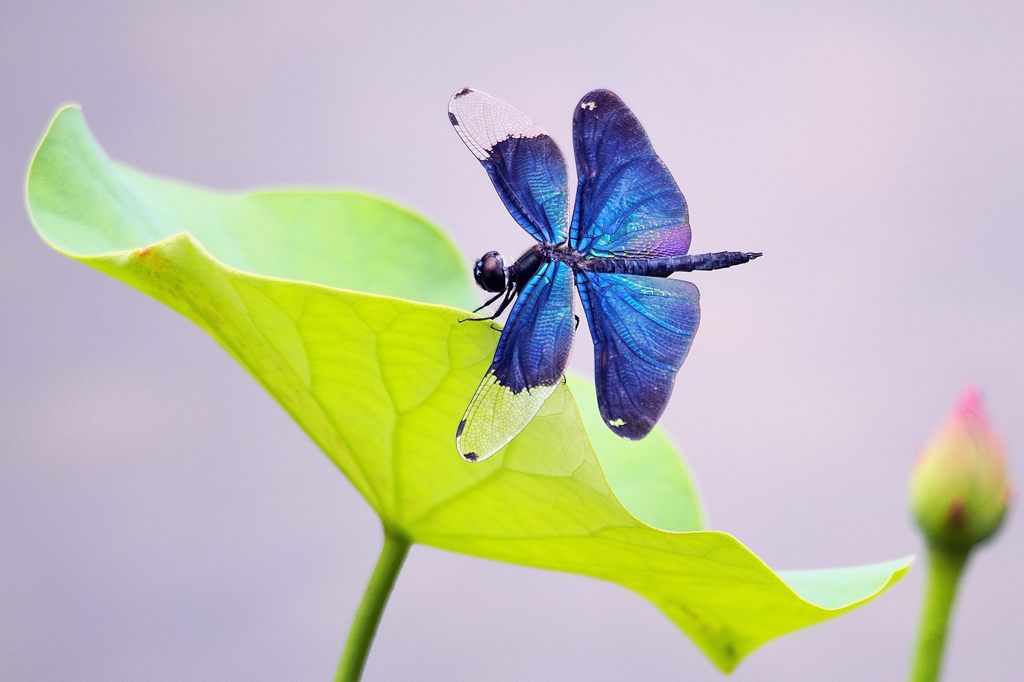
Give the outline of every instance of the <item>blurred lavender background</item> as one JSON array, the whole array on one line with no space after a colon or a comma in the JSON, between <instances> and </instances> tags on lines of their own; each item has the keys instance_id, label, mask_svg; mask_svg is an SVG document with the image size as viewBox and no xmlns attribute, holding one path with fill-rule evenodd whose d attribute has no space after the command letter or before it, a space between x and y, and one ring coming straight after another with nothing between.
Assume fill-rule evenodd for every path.
<instances>
[{"instance_id":1,"label":"blurred lavender background","mask_svg":"<svg viewBox=\"0 0 1024 682\"><path fill-rule=\"evenodd\" d=\"M890 559L921 550L906 513L905 484L912 459L968 380L980 384L1018 481L1023 480L1024 187L1024 6L1019 3L573 3L101 2L0 3L0 640L0 680L329 680L380 540L373 512L274 402L199 329L135 291L52 252L36 237L22 207L24 168L51 115L63 101L80 101L97 137L114 158L151 172L227 190L303 185L366 188L411 204L452 233L468 262L492 247L514 256L528 244L447 122L446 99L469 84L521 107L569 151L571 107L591 87L614 88L637 112L690 201L695 251L763 250L766 257L741 269L693 276L703 292L703 324L664 421L694 468L714 526L734 533L776 568L812 568ZM415 548L397 586L368 666L367 679L716 679L720 676L695 647L648 603L615 585ZM896 680L905 675L919 603L920 564L902 584L861 611L770 644L741 665L736 680ZM995 544L979 553L967 576L948 654L948 680L1010 680L1024 665L1024 536L1017 508ZM578 341L575 368L590 373L589 339Z\"/></svg>"}]
</instances>

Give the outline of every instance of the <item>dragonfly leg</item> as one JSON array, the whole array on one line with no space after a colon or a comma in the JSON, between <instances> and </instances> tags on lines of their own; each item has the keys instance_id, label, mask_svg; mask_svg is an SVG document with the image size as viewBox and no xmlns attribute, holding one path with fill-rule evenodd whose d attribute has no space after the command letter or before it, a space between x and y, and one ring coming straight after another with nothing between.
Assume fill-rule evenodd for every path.
<instances>
[{"instance_id":1,"label":"dragonfly leg","mask_svg":"<svg viewBox=\"0 0 1024 682\"><path fill-rule=\"evenodd\" d=\"M501 291L477 308L472 311L474 313L478 312L483 309L490 305L499 298L506 294L506 291Z\"/></svg>"},{"instance_id":2,"label":"dragonfly leg","mask_svg":"<svg viewBox=\"0 0 1024 682\"><path fill-rule=\"evenodd\" d=\"M580 321L580 317L574 313L575 323L574 331L578 330L579 325Z\"/></svg>"},{"instance_id":3,"label":"dragonfly leg","mask_svg":"<svg viewBox=\"0 0 1024 682\"><path fill-rule=\"evenodd\" d=\"M511 303L514 299L517 293L514 287L510 285L508 289L503 293L505 297L492 315L483 317L470 318L466 318L459 320L459 323L470 321L488 321L493 320L500 316Z\"/></svg>"}]
</instances>

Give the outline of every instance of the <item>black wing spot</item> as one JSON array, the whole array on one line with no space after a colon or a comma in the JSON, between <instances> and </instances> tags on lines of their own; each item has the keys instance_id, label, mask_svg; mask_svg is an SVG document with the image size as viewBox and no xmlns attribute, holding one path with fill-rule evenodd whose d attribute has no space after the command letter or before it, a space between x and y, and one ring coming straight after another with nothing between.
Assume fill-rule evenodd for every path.
<instances>
[{"instance_id":1,"label":"black wing spot","mask_svg":"<svg viewBox=\"0 0 1024 682\"><path fill-rule=\"evenodd\" d=\"M471 462L475 462L480 458L475 452L463 453L464 459Z\"/></svg>"},{"instance_id":2,"label":"black wing spot","mask_svg":"<svg viewBox=\"0 0 1024 682\"><path fill-rule=\"evenodd\" d=\"M454 98L458 98L466 95L474 91L470 88L466 87L461 90L454 95Z\"/></svg>"},{"instance_id":3,"label":"black wing spot","mask_svg":"<svg viewBox=\"0 0 1024 682\"><path fill-rule=\"evenodd\" d=\"M466 424L466 420L464 419L462 420L461 420L457 428L456 435L456 437L460 437L463 432L464 428Z\"/></svg>"},{"instance_id":4,"label":"black wing spot","mask_svg":"<svg viewBox=\"0 0 1024 682\"><path fill-rule=\"evenodd\" d=\"M453 113L449 111L448 113L449 119L452 125L455 126L459 125L459 123L457 118Z\"/></svg>"}]
</instances>

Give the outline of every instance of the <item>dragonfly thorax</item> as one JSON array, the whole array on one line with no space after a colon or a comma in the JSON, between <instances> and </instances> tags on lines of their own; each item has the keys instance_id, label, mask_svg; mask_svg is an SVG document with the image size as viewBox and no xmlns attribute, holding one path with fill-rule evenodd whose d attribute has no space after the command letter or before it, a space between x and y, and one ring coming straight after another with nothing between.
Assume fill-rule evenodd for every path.
<instances>
[{"instance_id":1,"label":"dragonfly thorax","mask_svg":"<svg viewBox=\"0 0 1024 682\"><path fill-rule=\"evenodd\" d=\"M477 260L474 266L474 277L477 284L486 291L495 293L505 291L508 284L508 273L502 256L496 251L490 251Z\"/></svg>"}]
</instances>

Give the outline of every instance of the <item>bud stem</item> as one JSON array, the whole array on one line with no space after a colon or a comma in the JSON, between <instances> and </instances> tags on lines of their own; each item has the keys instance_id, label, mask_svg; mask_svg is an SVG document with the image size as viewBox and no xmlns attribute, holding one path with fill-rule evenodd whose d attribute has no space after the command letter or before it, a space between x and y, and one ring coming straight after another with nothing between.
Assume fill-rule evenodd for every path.
<instances>
[{"instance_id":1,"label":"bud stem","mask_svg":"<svg viewBox=\"0 0 1024 682\"><path fill-rule=\"evenodd\" d=\"M929 571L926 592L919 627L915 659L910 678L911 682L933 682L939 679L949 619L961 576L968 558L969 550L946 549L930 546L929 551Z\"/></svg>"}]
</instances>

